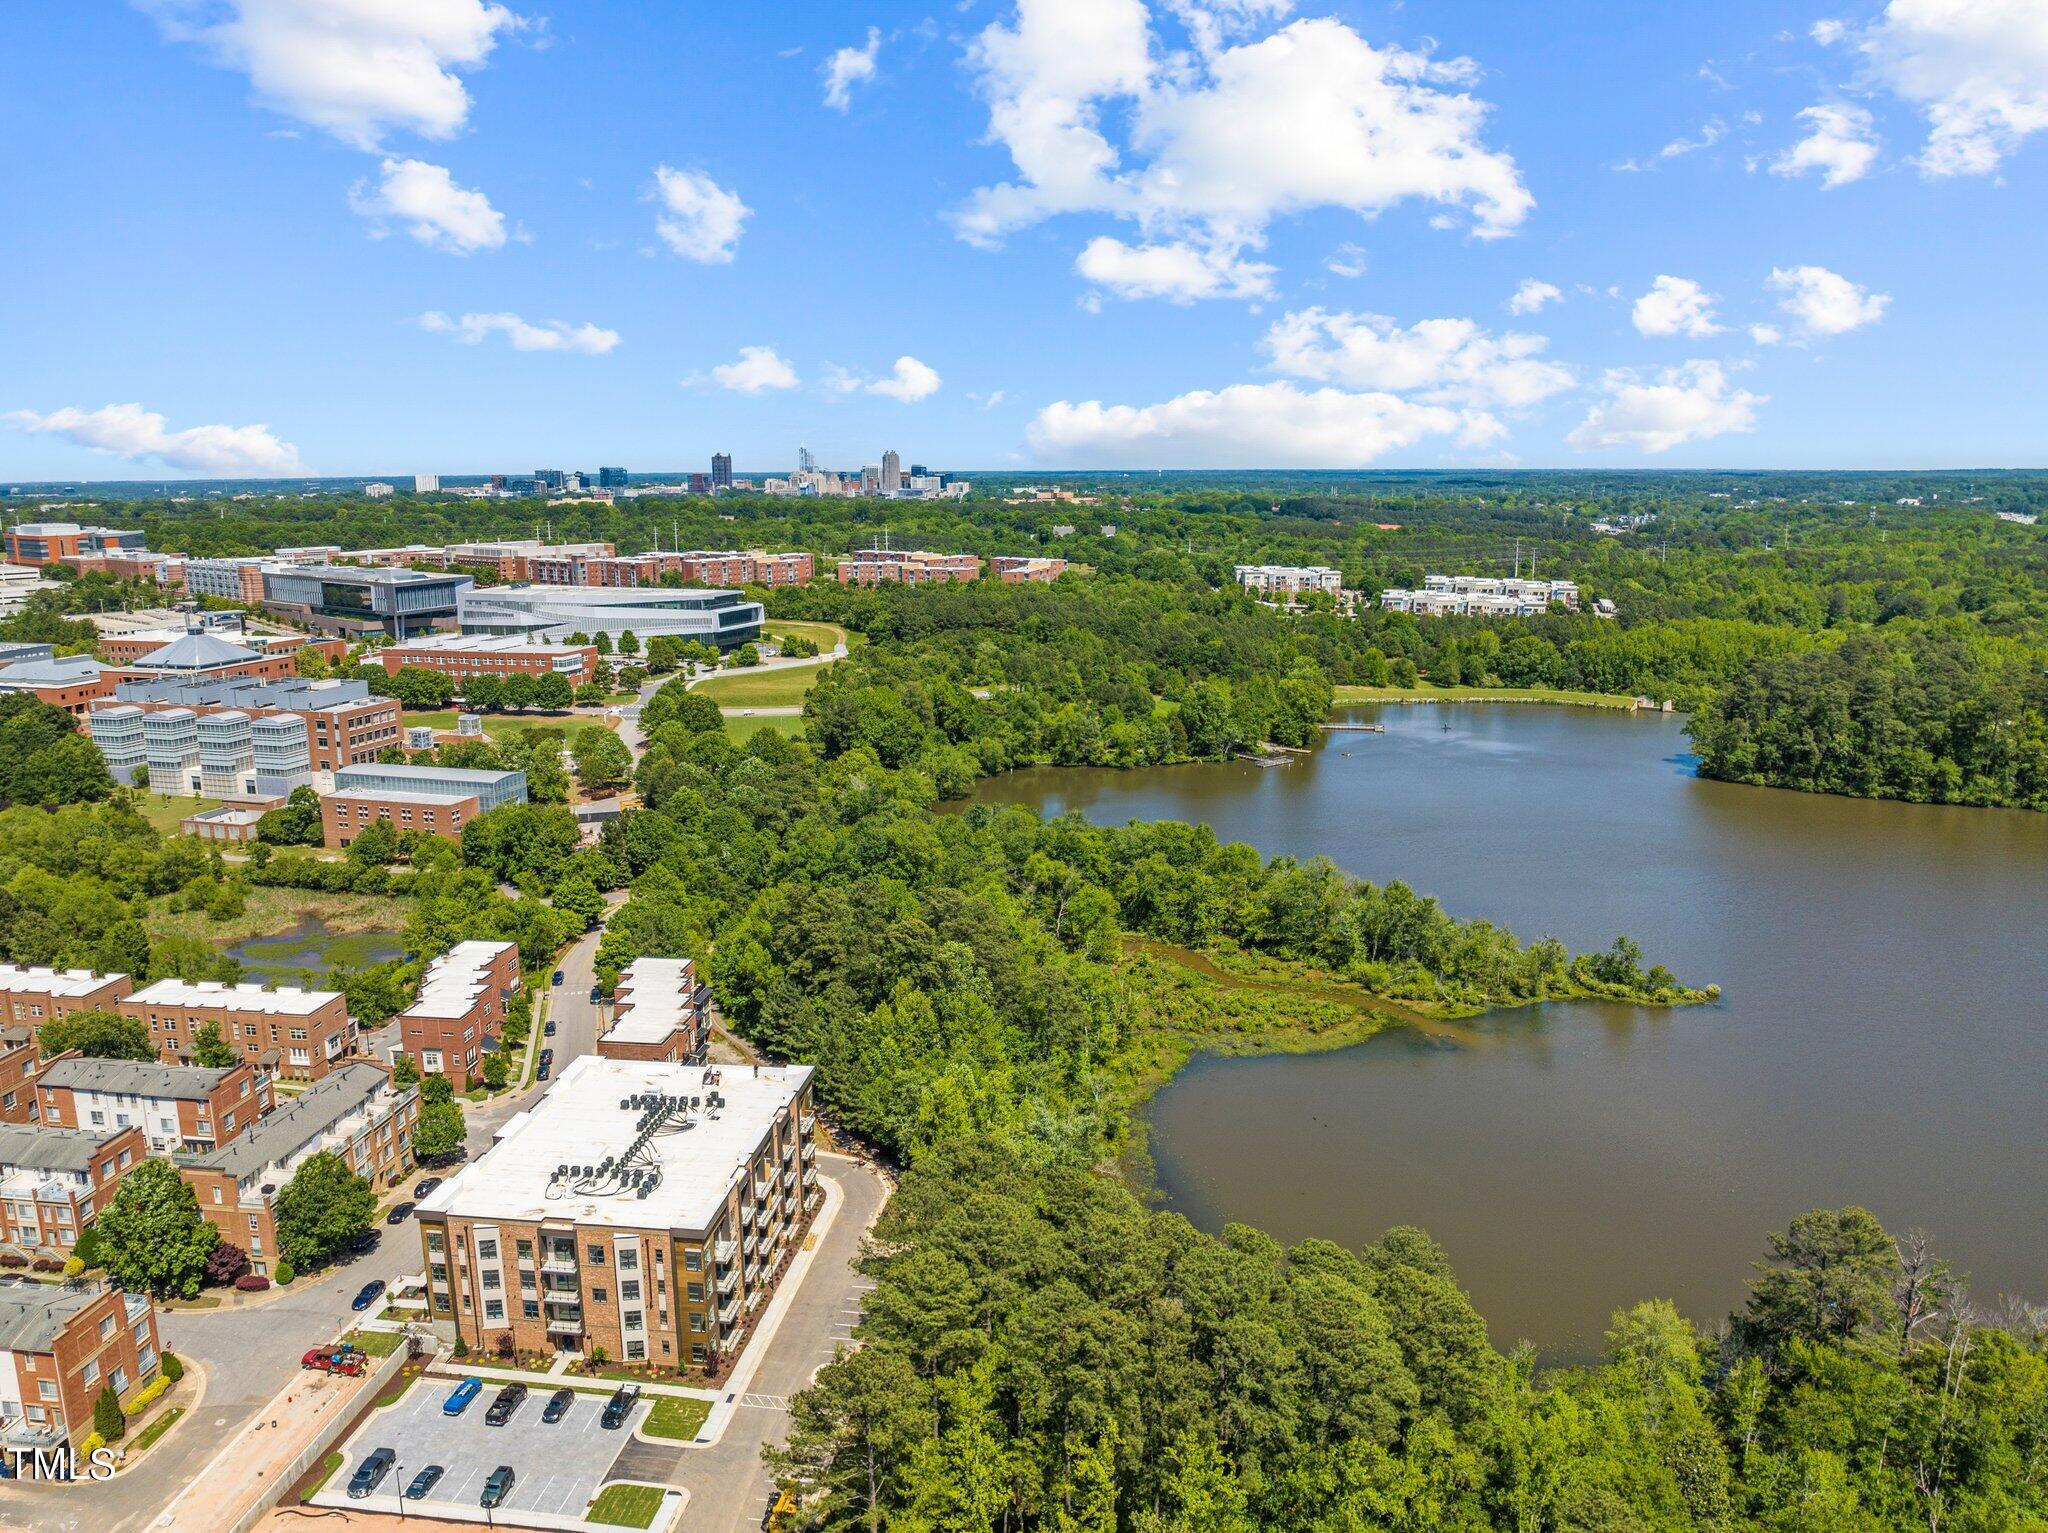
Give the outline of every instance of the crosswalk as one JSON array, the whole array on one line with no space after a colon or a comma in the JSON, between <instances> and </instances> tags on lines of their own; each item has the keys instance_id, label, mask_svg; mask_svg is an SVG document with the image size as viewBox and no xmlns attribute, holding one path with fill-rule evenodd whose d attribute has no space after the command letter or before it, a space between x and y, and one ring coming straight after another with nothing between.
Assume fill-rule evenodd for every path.
<instances>
[{"instance_id":1,"label":"crosswalk","mask_svg":"<svg viewBox=\"0 0 2048 1533\"><path fill-rule=\"evenodd\" d=\"M753 1408L784 1412L788 1410L789 1400L787 1396L748 1393L742 1396L739 1403L742 1408Z\"/></svg>"}]
</instances>

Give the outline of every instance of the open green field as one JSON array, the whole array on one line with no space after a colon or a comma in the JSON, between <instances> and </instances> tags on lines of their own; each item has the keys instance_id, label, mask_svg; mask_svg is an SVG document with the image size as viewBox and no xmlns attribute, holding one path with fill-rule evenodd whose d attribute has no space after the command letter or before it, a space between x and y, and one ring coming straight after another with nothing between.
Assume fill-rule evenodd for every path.
<instances>
[{"instance_id":1,"label":"open green field","mask_svg":"<svg viewBox=\"0 0 2048 1533\"><path fill-rule=\"evenodd\" d=\"M657 1396L642 1429L648 1436L683 1441L693 1440L710 1414L711 1402L693 1397Z\"/></svg>"},{"instance_id":2,"label":"open green field","mask_svg":"<svg viewBox=\"0 0 2048 1533\"><path fill-rule=\"evenodd\" d=\"M567 733L589 724L599 723L598 719L565 713L483 714L483 731L488 738L498 739L538 729L558 729ZM426 712L404 712L400 724L405 727L427 727L452 732L457 728L457 714L453 709Z\"/></svg>"},{"instance_id":3,"label":"open green field","mask_svg":"<svg viewBox=\"0 0 2048 1533\"><path fill-rule=\"evenodd\" d=\"M764 636L772 640L788 637L803 637L815 641L825 653L844 643L850 649L865 642L865 635L854 633L838 625L825 622L798 620L770 620L763 624Z\"/></svg>"},{"instance_id":4,"label":"open green field","mask_svg":"<svg viewBox=\"0 0 2048 1533\"><path fill-rule=\"evenodd\" d=\"M1341 685L1334 688L1336 704L1434 702L1529 702L1625 709L1634 707L1633 696L1544 688L1494 688L1424 685L1412 687Z\"/></svg>"},{"instance_id":5,"label":"open green field","mask_svg":"<svg viewBox=\"0 0 2048 1533\"><path fill-rule=\"evenodd\" d=\"M824 667L820 665L802 665L768 670L749 669L721 673L707 678L690 690L711 698L722 708L800 706Z\"/></svg>"},{"instance_id":6,"label":"open green field","mask_svg":"<svg viewBox=\"0 0 2048 1533\"><path fill-rule=\"evenodd\" d=\"M764 730L792 739L798 738L803 734L804 720L800 715L743 716L729 712L724 718L725 734L735 745L743 745L758 732Z\"/></svg>"},{"instance_id":7,"label":"open green field","mask_svg":"<svg viewBox=\"0 0 2048 1533\"><path fill-rule=\"evenodd\" d=\"M662 1503L664 1491L652 1486L622 1483L605 1486L584 1517L588 1522L634 1528L649 1528Z\"/></svg>"},{"instance_id":8,"label":"open green field","mask_svg":"<svg viewBox=\"0 0 2048 1533\"><path fill-rule=\"evenodd\" d=\"M144 790L136 792L133 801L139 814L161 834L178 835L180 821L189 816L221 806L222 799L188 796L167 796Z\"/></svg>"}]
</instances>

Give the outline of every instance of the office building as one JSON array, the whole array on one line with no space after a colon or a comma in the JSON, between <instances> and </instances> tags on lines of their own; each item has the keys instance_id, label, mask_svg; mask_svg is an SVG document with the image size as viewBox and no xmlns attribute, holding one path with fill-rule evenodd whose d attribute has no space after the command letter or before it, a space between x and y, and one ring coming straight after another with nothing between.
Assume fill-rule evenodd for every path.
<instances>
[{"instance_id":1,"label":"office building","mask_svg":"<svg viewBox=\"0 0 2048 1533\"><path fill-rule=\"evenodd\" d=\"M428 964L417 1000L397 1017L395 1054L410 1059L422 1075L444 1074L458 1093L478 1083L483 1056L499 1047L510 1002L523 986L517 947L515 943L473 940L460 943Z\"/></svg>"},{"instance_id":2,"label":"office building","mask_svg":"<svg viewBox=\"0 0 2048 1533\"><path fill-rule=\"evenodd\" d=\"M622 467L607 467L601 466L598 472L597 481L598 488L626 488L629 482L628 471Z\"/></svg>"},{"instance_id":3,"label":"office building","mask_svg":"<svg viewBox=\"0 0 2048 1533\"><path fill-rule=\"evenodd\" d=\"M368 763L335 772L333 791L320 796L325 844L333 848L345 847L370 824L381 819L400 832L411 830L459 841L463 827L477 816L505 804L526 802L526 779L523 771L483 771Z\"/></svg>"},{"instance_id":4,"label":"office building","mask_svg":"<svg viewBox=\"0 0 2048 1533\"><path fill-rule=\"evenodd\" d=\"M976 580L981 572L981 558L969 553L944 554L918 550L869 549L856 552L836 563L836 575L840 585L873 585L887 583L918 584Z\"/></svg>"},{"instance_id":5,"label":"office building","mask_svg":"<svg viewBox=\"0 0 2048 1533\"><path fill-rule=\"evenodd\" d=\"M205 1152L235 1139L274 1107L271 1079L246 1063L222 1069L83 1057L66 1053L48 1062L36 1078L37 1119L43 1126L95 1130L140 1127L151 1153Z\"/></svg>"},{"instance_id":6,"label":"office building","mask_svg":"<svg viewBox=\"0 0 2048 1533\"><path fill-rule=\"evenodd\" d=\"M998 581L1005 583L1020 583L1025 582L1048 583L1058 579L1067 569L1067 561L1058 558L997 555L990 559L991 572Z\"/></svg>"},{"instance_id":7,"label":"office building","mask_svg":"<svg viewBox=\"0 0 2048 1533\"><path fill-rule=\"evenodd\" d=\"M892 449L884 453L880 467L879 483L880 491L885 494L892 493L901 488L901 462L899 454Z\"/></svg>"},{"instance_id":8,"label":"office building","mask_svg":"<svg viewBox=\"0 0 2048 1533\"><path fill-rule=\"evenodd\" d=\"M39 1121L39 1107L35 1091L35 1078L41 1066L40 1051L34 1031L26 1027L0 1026L0 1122L25 1123Z\"/></svg>"},{"instance_id":9,"label":"office building","mask_svg":"<svg viewBox=\"0 0 2048 1533\"><path fill-rule=\"evenodd\" d=\"M614 639L630 629L642 643L661 634L730 649L759 637L765 609L733 590L569 588L537 585L469 589L460 598L459 621L462 632L525 636L542 642L560 642L576 631L593 636L602 631Z\"/></svg>"},{"instance_id":10,"label":"office building","mask_svg":"<svg viewBox=\"0 0 2048 1533\"><path fill-rule=\"evenodd\" d=\"M363 493L366 498L373 499L390 498L395 492L394 486L387 482L368 482L363 487Z\"/></svg>"},{"instance_id":11,"label":"office building","mask_svg":"<svg viewBox=\"0 0 2048 1533\"><path fill-rule=\"evenodd\" d=\"M94 556L111 551L144 551L146 540L144 531L82 526L71 522L22 523L8 529L6 536L8 561L14 564L40 566Z\"/></svg>"},{"instance_id":12,"label":"office building","mask_svg":"<svg viewBox=\"0 0 2048 1533\"><path fill-rule=\"evenodd\" d=\"M404 568L327 565L294 568L270 567L264 571L265 606L320 633L354 637L375 633L401 638L452 624L460 595L474 584L469 576L455 573L437 574Z\"/></svg>"},{"instance_id":13,"label":"office building","mask_svg":"<svg viewBox=\"0 0 2048 1533\"><path fill-rule=\"evenodd\" d=\"M600 656L594 645L539 644L517 635L447 634L405 640L377 651L372 657L393 675L401 666L428 669L451 675L460 683L473 676L564 675L573 689L593 679Z\"/></svg>"},{"instance_id":14,"label":"office building","mask_svg":"<svg viewBox=\"0 0 2048 1533\"><path fill-rule=\"evenodd\" d=\"M140 1127L82 1129L0 1124L0 1245L34 1257L66 1259L80 1234L111 1199L120 1181L149 1154Z\"/></svg>"},{"instance_id":15,"label":"office building","mask_svg":"<svg viewBox=\"0 0 2048 1533\"><path fill-rule=\"evenodd\" d=\"M598 1038L597 1051L604 1058L680 1064L701 1061L708 1046L710 990L698 977L692 959L642 957L631 962L621 974L615 988L611 1021Z\"/></svg>"},{"instance_id":16,"label":"office building","mask_svg":"<svg viewBox=\"0 0 2048 1533\"><path fill-rule=\"evenodd\" d=\"M710 480L713 491L733 488L732 457L728 454L714 454L711 460Z\"/></svg>"},{"instance_id":17,"label":"office building","mask_svg":"<svg viewBox=\"0 0 2048 1533\"><path fill-rule=\"evenodd\" d=\"M1464 615L1490 617L1529 617L1542 615L1557 605L1576 612L1579 604L1579 589L1575 582L1497 577L1426 575L1422 589L1390 588L1380 593L1383 610L1411 613L1420 616Z\"/></svg>"},{"instance_id":18,"label":"office building","mask_svg":"<svg viewBox=\"0 0 2048 1533\"><path fill-rule=\"evenodd\" d=\"M1238 584L1259 595L1289 598L1311 592L1319 592L1335 596L1341 589L1342 573L1339 569L1321 566L1237 565L1234 572Z\"/></svg>"},{"instance_id":19,"label":"office building","mask_svg":"<svg viewBox=\"0 0 2048 1533\"><path fill-rule=\"evenodd\" d=\"M318 1080L356 1050L357 1022L348 1014L346 997L339 992L208 981L193 982L173 978L156 982L118 1002L119 1012L143 1022L162 1063L187 1064L193 1061L199 1028L212 1023L240 1060L263 1074L301 1080Z\"/></svg>"},{"instance_id":20,"label":"office building","mask_svg":"<svg viewBox=\"0 0 2048 1533\"><path fill-rule=\"evenodd\" d=\"M428 1277L429 1318L453 1326L472 1350L604 1352L620 1362L715 1367L738 1353L779 1269L821 1197L815 1165L810 1067L695 1066L584 1057L573 1060L544 1097L501 1129L492 1147L421 1202L418 1213Z\"/></svg>"},{"instance_id":21,"label":"office building","mask_svg":"<svg viewBox=\"0 0 2048 1533\"><path fill-rule=\"evenodd\" d=\"M172 1157L182 1179L193 1187L201 1218L218 1227L224 1240L247 1251L253 1272L269 1275L278 1259L275 1199L305 1160L320 1152L332 1152L380 1192L399 1183L416 1165L412 1144L419 1113L419 1088L394 1086L387 1071L372 1063L347 1062L257 1122L251 1130L209 1152Z\"/></svg>"},{"instance_id":22,"label":"office building","mask_svg":"<svg viewBox=\"0 0 2048 1533\"><path fill-rule=\"evenodd\" d=\"M414 494L438 493L441 487L439 474L415 474L413 478Z\"/></svg>"},{"instance_id":23,"label":"office building","mask_svg":"<svg viewBox=\"0 0 2048 1533\"><path fill-rule=\"evenodd\" d=\"M690 494L697 495L709 494L712 489L711 477L708 473L692 472L687 475L687 489Z\"/></svg>"},{"instance_id":24,"label":"office building","mask_svg":"<svg viewBox=\"0 0 2048 1533\"><path fill-rule=\"evenodd\" d=\"M12 1453L67 1446L75 1453L94 1430L94 1406L109 1385L124 1403L159 1375L161 1350L154 1307L148 1294L130 1294L105 1282L81 1281L53 1285L16 1278L0 1284L0 1448Z\"/></svg>"},{"instance_id":25,"label":"office building","mask_svg":"<svg viewBox=\"0 0 2048 1533\"><path fill-rule=\"evenodd\" d=\"M119 673L94 658L81 655L19 661L0 669L0 694L27 694L82 719L93 703L112 695Z\"/></svg>"},{"instance_id":26,"label":"office building","mask_svg":"<svg viewBox=\"0 0 2048 1533\"><path fill-rule=\"evenodd\" d=\"M98 974L84 967L60 970L42 966L28 967L0 963L0 1014L6 1024L36 1032L45 1021L85 1011L112 1011L133 989L131 978L124 973Z\"/></svg>"},{"instance_id":27,"label":"office building","mask_svg":"<svg viewBox=\"0 0 2048 1533\"><path fill-rule=\"evenodd\" d=\"M364 681L292 678L278 682L229 676L218 680L143 678L120 682L112 700L95 705L87 715L88 730L118 782L133 784L137 767L147 766L150 791L170 795L193 793L222 798L282 797L317 773L374 761L381 751L401 742L401 710L396 700L374 696Z\"/></svg>"}]
</instances>

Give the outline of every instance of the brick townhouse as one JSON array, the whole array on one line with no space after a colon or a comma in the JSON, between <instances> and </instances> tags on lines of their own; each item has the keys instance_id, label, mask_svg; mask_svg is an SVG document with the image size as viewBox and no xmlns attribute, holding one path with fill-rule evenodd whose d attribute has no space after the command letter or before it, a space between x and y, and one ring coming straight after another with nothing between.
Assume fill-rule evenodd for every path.
<instances>
[{"instance_id":1,"label":"brick townhouse","mask_svg":"<svg viewBox=\"0 0 2048 1533\"><path fill-rule=\"evenodd\" d=\"M656 1061L680 1064L701 1059L709 1040L710 988L701 982L690 959L640 957L623 970L615 990L611 1022L598 1039L596 1053L610 1059Z\"/></svg>"},{"instance_id":2,"label":"brick townhouse","mask_svg":"<svg viewBox=\"0 0 2048 1533\"><path fill-rule=\"evenodd\" d=\"M198 1030L209 1021L218 1025L222 1038L246 1064L293 1079L317 1080L355 1050L358 1026L348 1012L346 997L337 992L166 978L120 1001L120 1011L144 1022L162 1063L185 1064L192 1062Z\"/></svg>"},{"instance_id":3,"label":"brick townhouse","mask_svg":"<svg viewBox=\"0 0 2048 1533\"><path fill-rule=\"evenodd\" d=\"M44 1021L82 1011L113 1011L133 989L130 976L120 973L101 975L87 969L56 970L48 967L26 967L0 963L0 1021L36 1032Z\"/></svg>"},{"instance_id":4,"label":"brick townhouse","mask_svg":"<svg viewBox=\"0 0 2048 1533\"><path fill-rule=\"evenodd\" d=\"M226 1068L205 1068L64 1055L48 1060L36 1080L38 1119L44 1126L95 1129L141 1126L151 1153L202 1152L232 1141L275 1106L271 1079L246 1063Z\"/></svg>"},{"instance_id":5,"label":"brick townhouse","mask_svg":"<svg viewBox=\"0 0 2048 1533\"><path fill-rule=\"evenodd\" d=\"M125 1175L148 1156L148 1146L139 1127L104 1129L66 1129L27 1125L0 1125L0 1245L30 1257L66 1258L81 1231L90 1225Z\"/></svg>"},{"instance_id":6,"label":"brick townhouse","mask_svg":"<svg viewBox=\"0 0 2048 1533\"><path fill-rule=\"evenodd\" d=\"M40 1052L35 1033L28 1027L0 1027L0 1122L25 1123L37 1121L39 1109L34 1082L40 1063Z\"/></svg>"},{"instance_id":7,"label":"brick townhouse","mask_svg":"<svg viewBox=\"0 0 2048 1533\"><path fill-rule=\"evenodd\" d=\"M0 1284L0 1445L14 1450L68 1444L75 1450L93 1429L94 1404L102 1390L110 1384L124 1403L158 1375L161 1352L154 1307L147 1294L130 1294L105 1283L43 1284L17 1278Z\"/></svg>"},{"instance_id":8,"label":"brick townhouse","mask_svg":"<svg viewBox=\"0 0 2048 1533\"><path fill-rule=\"evenodd\" d=\"M465 1091L478 1080L483 1055L498 1048L511 999L523 985L516 943L474 940L462 942L432 961L424 974L419 998L396 1018L397 1054L409 1058L422 1074L444 1074L456 1091Z\"/></svg>"}]
</instances>

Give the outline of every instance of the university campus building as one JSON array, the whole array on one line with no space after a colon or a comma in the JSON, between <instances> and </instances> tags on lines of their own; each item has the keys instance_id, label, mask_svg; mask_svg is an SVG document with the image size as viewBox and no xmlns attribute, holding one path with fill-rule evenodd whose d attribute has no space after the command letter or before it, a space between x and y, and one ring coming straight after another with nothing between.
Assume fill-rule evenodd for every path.
<instances>
[{"instance_id":1,"label":"university campus building","mask_svg":"<svg viewBox=\"0 0 2048 1533\"><path fill-rule=\"evenodd\" d=\"M455 573L438 574L400 567L362 567L350 565L318 565L288 568L274 565L263 568L264 604L273 612L303 623L315 632L353 638L371 634L403 638L453 624L460 595L474 585L471 576Z\"/></svg>"},{"instance_id":2,"label":"university campus building","mask_svg":"<svg viewBox=\"0 0 2048 1533\"><path fill-rule=\"evenodd\" d=\"M836 563L836 578L841 585L873 585L885 583L917 584L976 580L980 575L983 561L972 553L945 554L918 550L868 549L857 551Z\"/></svg>"},{"instance_id":3,"label":"university campus building","mask_svg":"<svg viewBox=\"0 0 2048 1533\"><path fill-rule=\"evenodd\" d=\"M92 708L87 719L89 731L117 782L133 784L138 768L147 767L149 789L167 795L196 794L219 798L282 797L320 772L373 761L383 749L401 743L400 704L373 695L364 681L297 678L269 681L237 676L214 680L144 679L119 682L112 701Z\"/></svg>"},{"instance_id":4,"label":"university campus building","mask_svg":"<svg viewBox=\"0 0 2048 1533\"><path fill-rule=\"evenodd\" d=\"M558 643L579 632L593 637L601 631L615 639L631 630L644 646L651 637L668 636L730 650L758 638L765 613L762 605L733 590L652 587L629 589L532 585L467 589L460 596L458 622L464 634L520 635L534 641Z\"/></svg>"},{"instance_id":5,"label":"university campus building","mask_svg":"<svg viewBox=\"0 0 2048 1533\"><path fill-rule=\"evenodd\" d=\"M451 634L418 637L379 650L371 657L393 675L402 667L422 668L446 674L456 679L458 686L475 676L562 675L574 689L594 679L600 656L594 644L550 644L519 635Z\"/></svg>"},{"instance_id":6,"label":"university campus building","mask_svg":"<svg viewBox=\"0 0 2048 1533\"><path fill-rule=\"evenodd\" d=\"M528 797L524 770L497 771L422 767L380 763L352 766L333 773L334 790L320 797L325 846L345 849L371 822L387 820L396 831L415 830L458 841L467 822L504 804L525 802Z\"/></svg>"}]
</instances>

